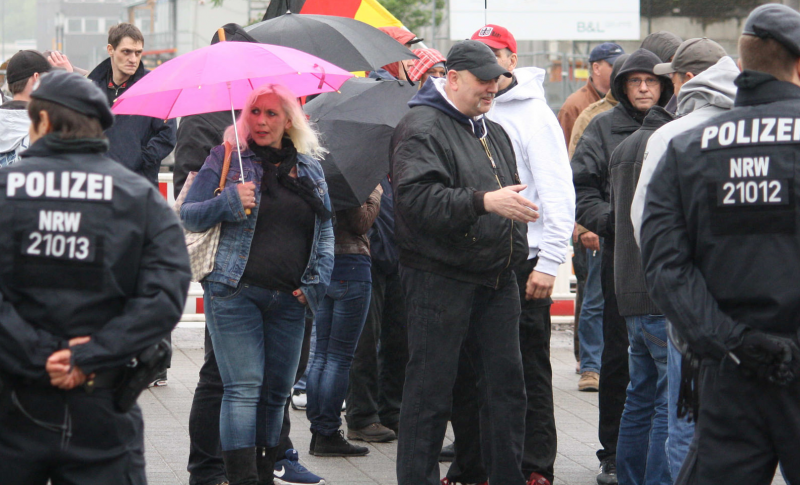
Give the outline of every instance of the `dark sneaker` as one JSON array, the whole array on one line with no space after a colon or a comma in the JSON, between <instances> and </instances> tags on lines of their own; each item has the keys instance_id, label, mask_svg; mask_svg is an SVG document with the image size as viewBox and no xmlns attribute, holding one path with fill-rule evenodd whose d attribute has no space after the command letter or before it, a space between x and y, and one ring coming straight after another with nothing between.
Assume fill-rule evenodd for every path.
<instances>
[{"instance_id":1,"label":"dark sneaker","mask_svg":"<svg viewBox=\"0 0 800 485\"><path fill-rule=\"evenodd\" d=\"M395 440L397 438L395 432L379 423L373 423L363 428L357 429L348 428L347 440L359 440L367 442L387 442Z\"/></svg>"},{"instance_id":2,"label":"dark sneaker","mask_svg":"<svg viewBox=\"0 0 800 485\"><path fill-rule=\"evenodd\" d=\"M615 485L618 483L617 479L615 458L607 458L601 461L599 473L597 476L597 481L598 485Z\"/></svg>"},{"instance_id":3,"label":"dark sneaker","mask_svg":"<svg viewBox=\"0 0 800 485\"><path fill-rule=\"evenodd\" d=\"M317 433L312 431L312 435L310 444L309 449L309 455L315 455L315 447L317 435Z\"/></svg>"},{"instance_id":4,"label":"dark sneaker","mask_svg":"<svg viewBox=\"0 0 800 485\"><path fill-rule=\"evenodd\" d=\"M453 462L455 455L454 444L445 445L441 450L438 461L441 462Z\"/></svg>"},{"instance_id":5,"label":"dark sneaker","mask_svg":"<svg viewBox=\"0 0 800 485\"><path fill-rule=\"evenodd\" d=\"M342 429L330 436L325 436L321 434L317 433L314 451L314 456L364 456L369 453L369 449L362 446L353 445L346 440Z\"/></svg>"},{"instance_id":6,"label":"dark sneaker","mask_svg":"<svg viewBox=\"0 0 800 485\"><path fill-rule=\"evenodd\" d=\"M323 485L326 483L324 479L311 472L299 463L299 454L295 449L290 449L285 452L285 459L276 462L274 468L274 483L277 485Z\"/></svg>"},{"instance_id":7,"label":"dark sneaker","mask_svg":"<svg viewBox=\"0 0 800 485\"><path fill-rule=\"evenodd\" d=\"M165 371L159 374L152 383L149 384L148 387L164 387L168 385L167 376L167 372L165 369Z\"/></svg>"}]
</instances>

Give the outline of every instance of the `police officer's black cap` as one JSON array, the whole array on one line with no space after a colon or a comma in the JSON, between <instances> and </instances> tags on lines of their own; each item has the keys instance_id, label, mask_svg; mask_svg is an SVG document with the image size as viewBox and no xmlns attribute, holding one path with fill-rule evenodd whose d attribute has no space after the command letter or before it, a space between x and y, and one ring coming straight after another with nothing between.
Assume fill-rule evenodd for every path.
<instances>
[{"instance_id":1,"label":"police officer's black cap","mask_svg":"<svg viewBox=\"0 0 800 485\"><path fill-rule=\"evenodd\" d=\"M103 129L111 127L114 121L114 116L110 109L106 95L88 79L78 74L65 71L54 71L42 75L38 83L34 88L30 96L35 99L44 100L58 104L90 117L98 119Z\"/></svg>"},{"instance_id":2,"label":"police officer's black cap","mask_svg":"<svg viewBox=\"0 0 800 485\"><path fill-rule=\"evenodd\" d=\"M448 70L458 71L467 70L480 79L486 81L497 78L502 75L510 78L512 74L498 64L496 56L489 46L482 42L474 40L466 40L457 43L452 46L447 56L446 65Z\"/></svg>"},{"instance_id":3,"label":"police officer's black cap","mask_svg":"<svg viewBox=\"0 0 800 485\"><path fill-rule=\"evenodd\" d=\"M786 5L773 3L759 6L750 13L744 25L743 35L750 35L762 38L772 38L781 44L796 56L800 57L800 13Z\"/></svg>"}]
</instances>

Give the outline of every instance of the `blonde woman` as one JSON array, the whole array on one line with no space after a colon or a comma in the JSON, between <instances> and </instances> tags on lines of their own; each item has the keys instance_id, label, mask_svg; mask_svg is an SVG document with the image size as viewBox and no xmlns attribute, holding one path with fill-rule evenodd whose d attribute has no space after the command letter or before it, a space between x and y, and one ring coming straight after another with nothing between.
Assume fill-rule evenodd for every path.
<instances>
[{"instance_id":1,"label":"blonde woman","mask_svg":"<svg viewBox=\"0 0 800 485\"><path fill-rule=\"evenodd\" d=\"M240 183L240 171L233 125L226 130L224 139L234 147L225 189L216 196L225 152L224 146L215 146L199 172L181 209L181 217L187 229L200 232L222 222L222 231L213 271L203 280L206 319L224 386L224 393L220 417L220 438L228 479L232 485L255 485L258 480L256 461L256 435L266 442L265 480L271 480L285 405L293 383L302 345L306 305L314 311L326 292L333 265L334 240L328 192L321 167L316 159L322 150L294 95L285 86L266 84L251 92L237 121L245 183Z\"/></svg>"}]
</instances>

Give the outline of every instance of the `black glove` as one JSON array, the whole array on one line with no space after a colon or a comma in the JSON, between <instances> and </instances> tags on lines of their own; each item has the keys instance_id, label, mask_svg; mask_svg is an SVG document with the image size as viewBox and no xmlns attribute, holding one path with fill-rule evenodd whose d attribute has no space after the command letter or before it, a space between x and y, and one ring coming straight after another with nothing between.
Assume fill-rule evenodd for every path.
<instances>
[{"instance_id":1,"label":"black glove","mask_svg":"<svg viewBox=\"0 0 800 485\"><path fill-rule=\"evenodd\" d=\"M774 384L782 386L786 385L795 379L800 371L800 349L793 339L772 335L756 330L750 330L744 334L741 345L732 351L741 360L740 367L745 375L768 381Z\"/></svg>"}]
</instances>

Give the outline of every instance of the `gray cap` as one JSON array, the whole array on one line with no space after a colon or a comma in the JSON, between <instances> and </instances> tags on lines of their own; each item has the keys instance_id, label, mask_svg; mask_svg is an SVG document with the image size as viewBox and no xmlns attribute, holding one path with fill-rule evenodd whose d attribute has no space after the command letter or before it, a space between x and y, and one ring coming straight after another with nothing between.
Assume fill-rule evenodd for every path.
<instances>
[{"instance_id":1,"label":"gray cap","mask_svg":"<svg viewBox=\"0 0 800 485\"><path fill-rule=\"evenodd\" d=\"M705 37L703 38L695 38L684 41L679 47L674 56L672 62L657 64L653 69L654 74L659 75L670 74L674 72L699 74L718 62L721 58L727 55L724 49L717 43Z\"/></svg>"},{"instance_id":2,"label":"gray cap","mask_svg":"<svg viewBox=\"0 0 800 485\"><path fill-rule=\"evenodd\" d=\"M781 44L796 56L800 57L800 13L784 4L765 4L753 10L746 20L742 34L755 36L761 38L772 38Z\"/></svg>"}]
</instances>

